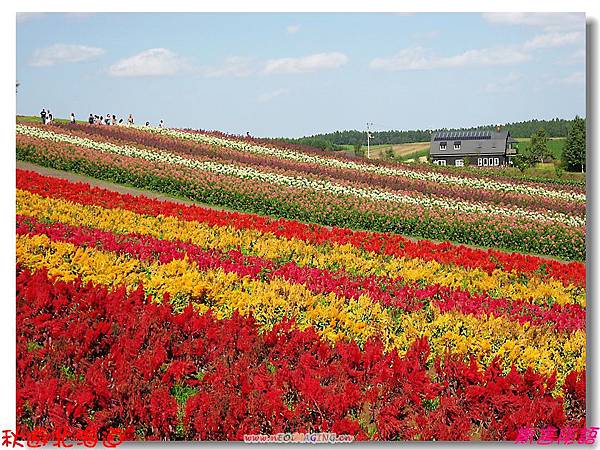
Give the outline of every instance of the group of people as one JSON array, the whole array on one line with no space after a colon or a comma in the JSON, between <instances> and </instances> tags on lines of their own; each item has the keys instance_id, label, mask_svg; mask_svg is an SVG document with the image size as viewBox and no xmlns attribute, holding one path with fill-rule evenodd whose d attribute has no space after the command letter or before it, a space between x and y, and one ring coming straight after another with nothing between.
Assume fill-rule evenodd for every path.
<instances>
[{"instance_id":1,"label":"group of people","mask_svg":"<svg viewBox=\"0 0 600 450\"><path fill-rule=\"evenodd\" d=\"M116 115L112 114L108 114L105 116L100 116L90 113L88 120L88 124L108 125L117 126L125 126L129 127L134 125L134 119L132 114L129 114L125 123L122 118L117 120ZM159 129L164 127L164 121L161 119L158 125ZM145 126L150 126L150 122L146 121Z\"/></svg>"},{"instance_id":2,"label":"group of people","mask_svg":"<svg viewBox=\"0 0 600 450\"><path fill-rule=\"evenodd\" d=\"M91 113L88 118L88 122L91 126L92 124L101 125L111 125L116 126L114 125L124 126L125 124L122 118L117 121L117 118L115 114L108 114L105 116L100 115L95 115ZM130 113L127 119L126 125L130 126L134 124L133 116Z\"/></svg>"},{"instance_id":3,"label":"group of people","mask_svg":"<svg viewBox=\"0 0 600 450\"><path fill-rule=\"evenodd\" d=\"M115 114L108 114L105 116L101 116L90 113L88 120L89 125L101 125L124 126L134 126L134 119L132 114L129 114L126 123L122 118L118 120ZM44 108L40 114L41 120L44 125L52 123L53 118L52 113ZM70 117L70 122L74 124L76 123L75 114L71 112ZM157 128L164 128L164 122L161 118ZM150 127L150 122L146 121L145 126Z\"/></svg>"},{"instance_id":4,"label":"group of people","mask_svg":"<svg viewBox=\"0 0 600 450\"><path fill-rule=\"evenodd\" d=\"M49 109L47 110L44 108L43 108L40 114L42 122L44 125L47 124L52 123L53 117L53 116Z\"/></svg>"}]
</instances>

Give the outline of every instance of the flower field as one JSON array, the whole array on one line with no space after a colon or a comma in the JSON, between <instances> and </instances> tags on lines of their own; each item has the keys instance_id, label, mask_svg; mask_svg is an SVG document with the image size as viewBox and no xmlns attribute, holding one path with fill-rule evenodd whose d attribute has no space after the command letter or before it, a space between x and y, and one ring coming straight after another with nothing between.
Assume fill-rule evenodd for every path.
<instances>
[{"instance_id":1,"label":"flower field","mask_svg":"<svg viewBox=\"0 0 600 450\"><path fill-rule=\"evenodd\" d=\"M129 195L24 170L17 170L16 212L17 302L17 421L24 437L38 428L106 431L119 427L130 440L241 440L247 434L329 432L376 440L514 440L521 427L585 427L586 291L585 252L586 187L517 180L487 173L483 176L415 166L348 159L293 145L280 145L213 132L59 124L45 126L17 123L17 158L39 165L190 199L225 210Z\"/></svg>"},{"instance_id":2,"label":"flower field","mask_svg":"<svg viewBox=\"0 0 600 450\"><path fill-rule=\"evenodd\" d=\"M126 429L126 439L241 440L244 434L329 431L368 440L514 440L520 427L585 427L585 362L586 354L585 191L578 187L515 182L510 179L463 177L397 165L382 165L338 159L304 149L277 147L216 134L112 127L17 125L17 158L218 205L238 211L219 210L128 195L23 170L17 170L16 213L17 299L17 421L25 436L36 427L107 430L112 427ZM405 238L400 233L522 251L517 253ZM560 256L568 262L531 255L526 252Z\"/></svg>"},{"instance_id":3,"label":"flower field","mask_svg":"<svg viewBox=\"0 0 600 450\"><path fill-rule=\"evenodd\" d=\"M472 173L458 175L406 165L365 162L333 156L302 148L279 146L217 134L168 129L111 127L59 124L45 127L32 124L17 124L17 158L45 166L82 173L101 179L118 182L240 211L330 226L397 234L557 257L567 260L585 260L586 198L584 186L528 182L493 176L478 177Z\"/></svg>"}]
</instances>

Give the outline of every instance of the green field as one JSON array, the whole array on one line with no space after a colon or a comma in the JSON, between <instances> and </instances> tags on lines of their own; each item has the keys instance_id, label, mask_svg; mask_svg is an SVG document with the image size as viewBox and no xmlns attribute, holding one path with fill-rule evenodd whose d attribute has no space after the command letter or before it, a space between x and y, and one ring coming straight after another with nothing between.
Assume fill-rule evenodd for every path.
<instances>
[{"instance_id":1,"label":"green field","mask_svg":"<svg viewBox=\"0 0 600 450\"><path fill-rule=\"evenodd\" d=\"M562 151L566 142L566 138L562 137L557 138L550 138L548 142L548 146L553 159L560 160L562 156ZM522 150L528 146L531 140L530 138L517 138L516 140L520 142L517 145L518 149Z\"/></svg>"}]
</instances>

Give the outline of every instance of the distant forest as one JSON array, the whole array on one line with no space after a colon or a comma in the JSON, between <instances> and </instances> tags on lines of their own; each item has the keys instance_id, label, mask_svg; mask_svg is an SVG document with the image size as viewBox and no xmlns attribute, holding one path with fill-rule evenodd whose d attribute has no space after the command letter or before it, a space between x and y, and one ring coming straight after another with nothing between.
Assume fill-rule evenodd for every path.
<instances>
[{"instance_id":1,"label":"distant forest","mask_svg":"<svg viewBox=\"0 0 600 450\"><path fill-rule=\"evenodd\" d=\"M352 145L361 144L366 145L366 130L345 130L297 138L278 138L272 140L300 144L325 149L338 149L342 145ZM464 131L487 130L495 129L497 125L484 125L476 127L427 130L410 130L372 131L371 145L388 144L399 144L430 141L432 133L438 131ZM501 127L509 131L514 138L524 138L529 137L543 127L549 137L565 137L574 120L556 118L551 120L532 120L505 124Z\"/></svg>"}]
</instances>

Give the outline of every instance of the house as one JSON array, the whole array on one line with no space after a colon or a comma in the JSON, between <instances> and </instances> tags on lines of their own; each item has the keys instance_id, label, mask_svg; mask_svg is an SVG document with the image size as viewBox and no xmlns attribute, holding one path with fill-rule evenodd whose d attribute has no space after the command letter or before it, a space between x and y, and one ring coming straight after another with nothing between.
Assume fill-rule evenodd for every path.
<instances>
[{"instance_id":1,"label":"house","mask_svg":"<svg viewBox=\"0 0 600 450\"><path fill-rule=\"evenodd\" d=\"M493 166L503 166L511 164L510 158L517 154L516 145L517 141L513 139L508 131L497 128L495 131L445 131L437 132L432 135L430 150L430 157L433 164L458 166L471 165L488 167Z\"/></svg>"}]
</instances>

